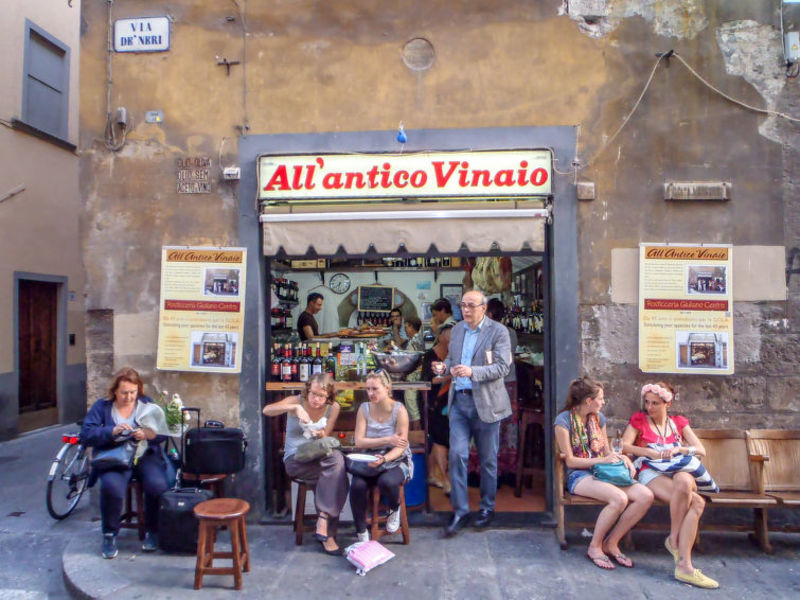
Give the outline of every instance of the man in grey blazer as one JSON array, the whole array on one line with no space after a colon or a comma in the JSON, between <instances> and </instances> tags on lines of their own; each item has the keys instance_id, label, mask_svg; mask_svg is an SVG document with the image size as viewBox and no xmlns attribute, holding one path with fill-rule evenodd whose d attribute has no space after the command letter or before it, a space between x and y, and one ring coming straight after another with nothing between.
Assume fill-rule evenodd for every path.
<instances>
[{"instance_id":1,"label":"man in grey blazer","mask_svg":"<svg viewBox=\"0 0 800 600\"><path fill-rule=\"evenodd\" d=\"M470 438L474 437L481 465L480 480L481 484L479 512L474 524L479 528L488 526L494 515L494 505L497 487L497 456L499 445L500 421L511 414L511 405L503 380L509 371L512 359L509 336L505 326L485 317L487 300L482 292L474 290L465 293L459 305L465 318L452 329L448 355L444 362L452 377L448 401L450 432L449 472L452 486L451 498L454 514L445 529L445 536L453 536L469 522L469 508L467 484L467 472Z\"/></svg>"}]
</instances>

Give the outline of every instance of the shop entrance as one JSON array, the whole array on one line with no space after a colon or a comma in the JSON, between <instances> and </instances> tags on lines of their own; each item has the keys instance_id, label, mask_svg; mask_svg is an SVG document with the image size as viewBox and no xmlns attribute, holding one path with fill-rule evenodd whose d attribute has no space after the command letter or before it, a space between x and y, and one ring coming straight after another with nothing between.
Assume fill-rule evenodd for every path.
<instances>
[{"instance_id":1,"label":"shop entrance","mask_svg":"<svg viewBox=\"0 0 800 600\"><path fill-rule=\"evenodd\" d=\"M369 350L393 344L388 308L398 308L405 322L419 320L422 326L418 335L424 350L434 345L436 318L433 303L442 298L449 300L455 321L462 319L457 304L463 292L474 286L487 291L488 298L500 300L504 308L502 321L511 331L515 375L507 384L514 414L502 423L498 466L499 484L496 505L498 513L534 513L546 511L545 399L549 292L546 253L542 250L501 251L495 243L482 252L471 252L463 246L454 253L380 253L372 245L365 255L342 252L331 255L288 255L284 252L264 258L269 288L267 295L268 330L266 337L270 365L280 361L288 348L294 357L309 355L325 364L331 351L339 360L336 379L354 380L363 377L358 355L365 348L367 370L375 366ZM289 485L285 478L280 452L284 424L273 418L266 430L268 502L274 515L280 515L291 510ZM318 293L323 297L322 310L315 314L320 336L301 342L297 324L309 294ZM337 398L343 408L336 428L345 445L354 426L357 407L367 398L363 392L355 391ZM451 511L445 488L427 484L428 501L432 511ZM479 494L479 465L474 452L469 464L470 501L476 508ZM390 302L365 307L358 304L372 289L392 288ZM433 483L441 477L432 461L419 458L427 475L417 474ZM425 445L422 421L410 436L419 454ZM395 392L395 399L405 403L414 420L413 394ZM421 421L427 415L431 431L430 414L422 414L420 397L415 398ZM355 358L340 352L355 346ZM358 335L359 328L370 327L371 334ZM544 229L542 219L530 223ZM276 371L272 371L267 380L274 380ZM267 402L276 400L274 391ZM372 327L385 329L382 335Z\"/></svg>"}]
</instances>

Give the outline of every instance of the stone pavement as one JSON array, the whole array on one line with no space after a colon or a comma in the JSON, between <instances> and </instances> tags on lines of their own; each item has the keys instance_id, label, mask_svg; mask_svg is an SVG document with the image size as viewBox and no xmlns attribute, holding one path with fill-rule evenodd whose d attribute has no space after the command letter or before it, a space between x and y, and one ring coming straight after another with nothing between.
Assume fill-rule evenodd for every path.
<instances>
[{"instance_id":1,"label":"stone pavement","mask_svg":"<svg viewBox=\"0 0 800 600\"><path fill-rule=\"evenodd\" d=\"M767 556L749 542L745 534L704 533L702 553L695 555L696 566L721 582L720 590L699 590L672 579L672 560L662 545L662 533L634 532L635 549L629 553L636 564L634 569L617 568L610 572L601 571L584 557L586 541L573 532L568 550L561 551L550 528L496 529L479 532L466 530L453 539L442 539L440 528L412 527L410 546L386 542L396 557L363 577L356 576L354 568L343 558L326 556L319 551L319 545L308 533L303 546L295 546L290 525L248 525L252 568L244 577L242 591L233 591L233 576L206 576L202 591L193 591L194 556L142 553L134 530L123 531L119 538L120 553L113 561L100 558L100 531L95 522L70 541L62 555L65 585L76 598L155 599L255 598L272 600L317 598L396 599L486 599L507 600L595 598L689 600L696 598L788 599L800 597L800 535L774 534L775 555ZM339 544L352 542L348 526L343 524ZM219 540L227 542L227 533L222 533Z\"/></svg>"}]
</instances>

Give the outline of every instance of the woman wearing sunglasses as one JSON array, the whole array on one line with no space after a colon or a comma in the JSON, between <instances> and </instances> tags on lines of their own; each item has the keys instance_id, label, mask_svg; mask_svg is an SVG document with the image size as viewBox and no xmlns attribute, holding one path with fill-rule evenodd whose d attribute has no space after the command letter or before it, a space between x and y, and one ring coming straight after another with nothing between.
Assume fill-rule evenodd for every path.
<instances>
[{"instance_id":1,"label":"woman wearing sunglasses","mask_svg":"<svg viewBox=\"0 0 800 600\"><path fill-rule=\"evenodd\" d=\"M335 396L332 379L328 374L318 373L311 376L300 394L291 396L264 407L263 414L269 417L287 414L284 461L286 471L290 478L315 482L314 499L318 516L315 535L325 553L334 555L342 553L335 539L336 527L340 513L347 499L348 491L348 481L343 455L335 448L330 455L307 462L296 461L295 455L300 446L312 439L329 436L335 426L340 410L339 404L333 401Z\"/></svg>"},{"instance_id":2,"label":"woman wearing sunglasses","mask_svg":"<svg viewBox=\"0 0 800 600\"><path fill-rule=\"evenodd\" d=\"M412 456L408 442L409 416L402 403L393 400L391 381L386 371L378 370L367 374L365 386L369 401L361 405L357 414L355 430L355 444L356 448L374 451L379 457L368 465L377 473L371 476L353 473L350 489L350 501L358 542L369 541L369 534L366 527L367 495L369 488L377 486L378 492L386 500L390 510L386 524L387 533L396 533L400 525L400 504L399 497L401 486L413 476Z\"/></svg>"}]
</instances>

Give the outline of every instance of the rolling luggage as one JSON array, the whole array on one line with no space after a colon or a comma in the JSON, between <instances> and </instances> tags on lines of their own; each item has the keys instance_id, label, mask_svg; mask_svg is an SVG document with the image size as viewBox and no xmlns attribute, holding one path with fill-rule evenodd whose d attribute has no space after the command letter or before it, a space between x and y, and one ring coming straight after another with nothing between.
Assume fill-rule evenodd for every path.
<instances>
[{"instance_id":1,"label":"rolling luggage","mask_svg":"<svg viewBox=\"0 0 800 600\"><path fill-rule=\"evenodd\" d=\"M176 488L168 490L161 495L159 502L158 546L163 552L186 553L194 554L197 550L198 528L198 522L193 512L194 507L201 502L211 499L213 495L211 491L195 488Z\"/></svg>"},{"instance_id":2,"label":"rolling luggage","mask_svg":"<svg viewBox=\"0 0 800 600\"><path fill-rule=\"evenodd\" d=\"M200 410L196 408L183 408L188 412L197 412L198 427L188 430L185 435L185 451L183 455L183 471L187 473L203 474L236 473L242 470L245 465L245 452L247 444L243 431L238 428L226 428L220 422L208 421L203 427L199 427L200 419Z\"/></svg>"}]
</instances>

